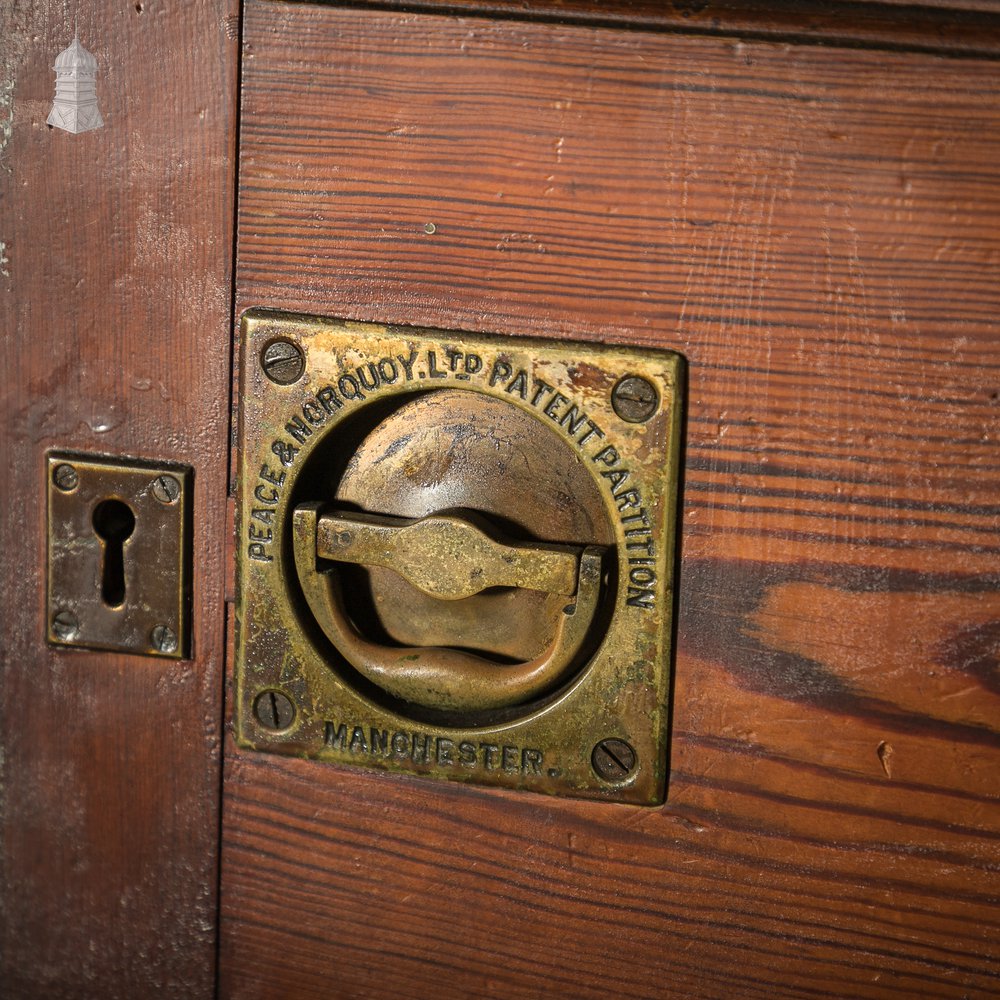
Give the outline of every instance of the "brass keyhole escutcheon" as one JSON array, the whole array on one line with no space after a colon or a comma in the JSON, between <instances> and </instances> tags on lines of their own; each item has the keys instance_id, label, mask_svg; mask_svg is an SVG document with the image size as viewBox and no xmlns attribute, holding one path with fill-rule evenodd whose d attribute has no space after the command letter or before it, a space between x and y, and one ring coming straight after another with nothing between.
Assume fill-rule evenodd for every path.
<instances>
[{"instance_id":1,"label":"brass keyhole escutcheon","mask_svg":"<svg viewBox=\"0 0 1000 1000\"><path fill-rule=\"evenodd\" d=\"M75 647L182 660L189 654L192 471L175 463L61 451L47 452L47 641L56 649Z\"/></svg>"},{"instance_id":2,"label":"brass keyhole escutcheon","mask_svg":"<svg viewBox=\"0 0 1000 1000\"><path fill-rule=\"evenodd\" d=\"M239 542L236 620L236 739L246 747L444 779L640 803L661 802L664 794L675 511L682 360L671 352L469 335L258 311L243 316L237 526ZM275 344L297 361L294 370L275 379ZM280 697L287 711L281 725L265 709ZM628 747L616 765L607 749Z\"/></svg>"}]
</instances>

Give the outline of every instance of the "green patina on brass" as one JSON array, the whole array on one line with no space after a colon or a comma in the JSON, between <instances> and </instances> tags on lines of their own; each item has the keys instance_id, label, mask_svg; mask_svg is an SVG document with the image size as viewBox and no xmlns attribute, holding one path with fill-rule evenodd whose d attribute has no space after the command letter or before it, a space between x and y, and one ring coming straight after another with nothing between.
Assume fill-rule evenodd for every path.
<instances>
[{"instance_id":1,"label":"green patina on brass","mask_svg":"<svg viewBox=\"0 0 1000 1000\"><path fill-rule=\"evenodd\" d=\"M682 359L672 352L613 346L504 338L253 311L243 317L237 536L236 738L245 747L420 775L552 793L648 804L664 801ZM274 379L265 362L277 342L305 360L292 382Z\"/></svg>"}]
</instances>

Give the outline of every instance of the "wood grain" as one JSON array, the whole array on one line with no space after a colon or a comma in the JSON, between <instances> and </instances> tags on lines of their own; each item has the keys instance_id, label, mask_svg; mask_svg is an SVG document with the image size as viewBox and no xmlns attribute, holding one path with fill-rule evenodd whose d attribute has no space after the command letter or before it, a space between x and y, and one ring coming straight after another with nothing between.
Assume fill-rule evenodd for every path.
<instances>
[{"instance_id":1,"label":"wood grain","mask_svg":"<svg viewBox=\"0 0 1000 1000\"><path fill-rule=\"evenodd\" d=\"M669 803L653 811L456 788L228 749L224 793L222 995L237 1000L261 997L988 997L1000 990L1000 801L998 458L1000 203L1000 67L989 62L588 28L248 2L246 13L237 280L238 303L382 321L665 346L685 352L690 369Z\"/></svg>"},{"instance_id":2,"label":"wood grain","mask_svg":"<svg viewBox=\"0 0 1000 1000\"><path fill-rule=\"evenodd\" d=\"M3 750L0 992L5 998L206 998L214 992L220 734L224 632L223 596L235 73L238 52L222 20L236 8L215 0L195 5L18 3L0 10L3 79L12 85L12 128L0 157L0 238L5 248L0 284L4 355L0 500L3 612ZM186 662L48 648L45 642L45 452L52 447L178 461L195 467L193 657ZM53 59L73 38L74 28L98 62L97 90L105 127L75 137L45 125L54 90Z\"/></svg>"},{"instance_id":3,"label":"wood grain","mask_svg":"<svg viewBox=\"0 0 1000 1000\"><path fill-rule=\"evenodd\" d=\"M359 0L351 6L499 18L509 18L702 35L737 36L744 39L786 41L801 45L832 45L940 53L965 58L996 58L1000 51L1000 4L995 0Z\"/></svg>"}]
</instances>

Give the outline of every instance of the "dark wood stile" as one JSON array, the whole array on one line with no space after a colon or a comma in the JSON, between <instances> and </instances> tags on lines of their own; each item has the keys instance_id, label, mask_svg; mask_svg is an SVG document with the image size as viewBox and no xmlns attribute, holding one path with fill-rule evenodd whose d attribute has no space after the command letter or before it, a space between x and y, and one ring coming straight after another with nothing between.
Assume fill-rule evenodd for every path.
<instances>
[{"instance_id":1,"label":"dark wood stile","mask_svg":"<svg viewBox=\"0 0 1000 1000\"><path fill-rule=\"evenodd\" d=\"M670 792L665 808L646 809L515 795L388 777L228 749L224 796L222 986L225 997L735 997L987 997L998 990L998 717L998 482L1000 68L990 61L613 29L250 2L245 9L237 307L265 306L369 320L664 346L684 351L690 366Z\"/></svg>"},{"instance_id":2,"label":"dark wood stile","mask_svg":"<svg viewBox=\"0 0 1000 1000\"><path fill-rule=\"evenodd\" d=\"M223 563L228 422L236 64L235 3L159 4L16 3L0 4L0 78L11 83L12 132L0 155L0 236L5 250L0 272L0 327L3 345L0 529L2 611L3 783L0 811L0 995L10 999L211 997L215 983L217 859L224 643ZM177 461L195 467L193 657L185 662L46 647L45 638L45 452L51 447ZM53 59L73 39L74 29L99 62L98 94L105 127L75 136L46 126L54 86Z\"/></svg>"}]
</instances>

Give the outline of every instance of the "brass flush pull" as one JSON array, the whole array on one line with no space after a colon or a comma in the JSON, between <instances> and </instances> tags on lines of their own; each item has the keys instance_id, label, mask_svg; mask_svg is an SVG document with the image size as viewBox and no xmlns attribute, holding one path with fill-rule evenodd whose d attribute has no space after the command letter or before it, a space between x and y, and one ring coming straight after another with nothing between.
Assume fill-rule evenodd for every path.
<instances>
[{"instance_id":1,"label":"brass flush pull","mask_svg":"<svg viewBox=\"0 0 1000 1000\"><path fill-rule=\"evenodd\" d=\"M243 746L351 765L521 789L639 803L662 802L665 791L675 509L682 360L674 353L603 345L500 338L252 311L243 317L237 522L236 740Z\"/></svg>"},{"instance_id":2,"label":"brass flush pull","mask_svg":"<svg viewBox=\"0 0 1000 1000\"><path fill-rule=\"evenodd\" d=\"M431 516L417 520L321 512L318 504L298 506L293 515L295 565L307 603L327 637L360 673L398 699L436 709L469 711L500 708L523 703L556 683L581 648L596 611L601 578L602 548L591 546L578 551L565 547L503 544L468 521L454 516ZM461 600L495 587L525 588L565 596L551 646L535 659L514 665L498 663L472 653L445 647L386 646L367 641L349 622L334 571L320 572L316 558L384 567L394 570L424 593L442 600Z\"/></svg>"}]
</instances>

